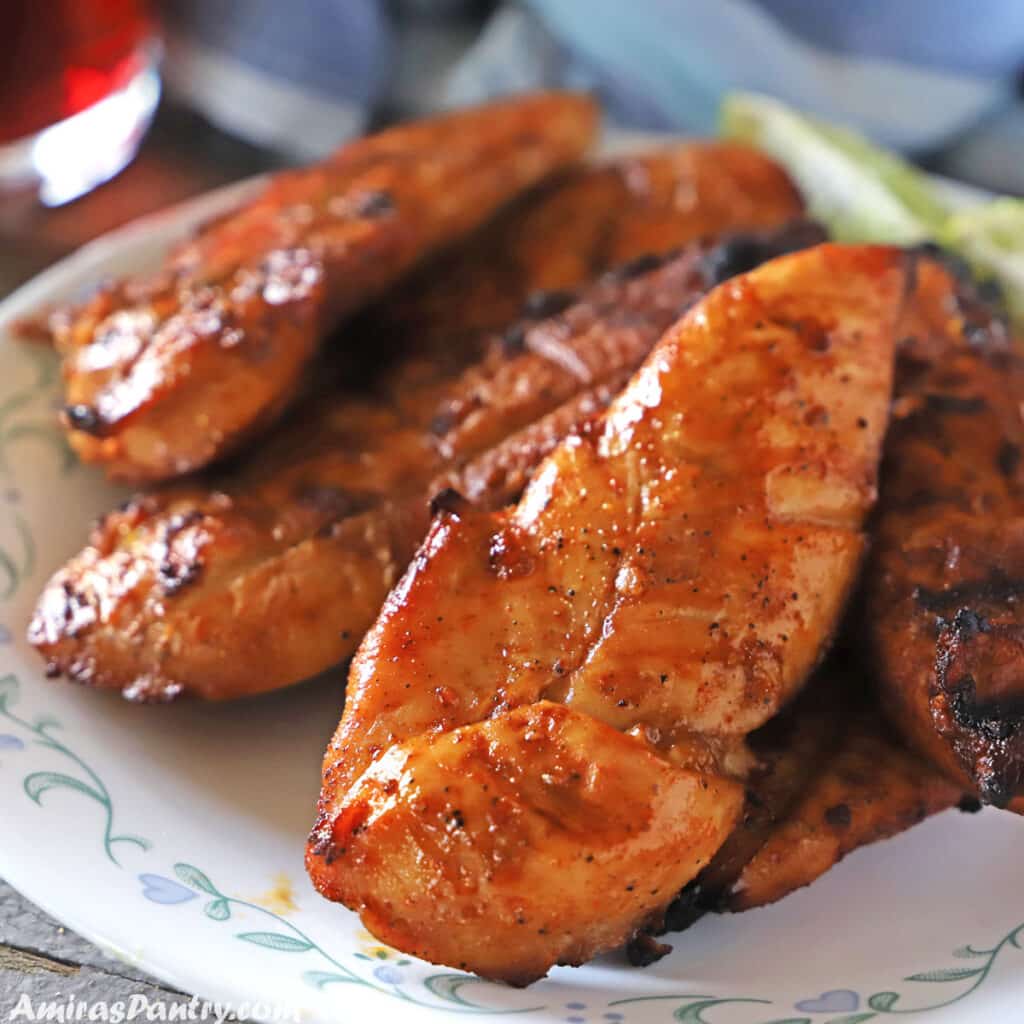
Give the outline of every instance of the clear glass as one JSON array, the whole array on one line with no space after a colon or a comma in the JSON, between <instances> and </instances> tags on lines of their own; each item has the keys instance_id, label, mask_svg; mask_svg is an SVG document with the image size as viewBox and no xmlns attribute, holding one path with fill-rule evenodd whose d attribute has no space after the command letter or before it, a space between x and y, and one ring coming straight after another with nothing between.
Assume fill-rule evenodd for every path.
<instances>
[{"instance_id":1,"label":"clear glass","mask_svg":"<svg viewBox=\"0 0 1024 1024\"><path fill-rule=\"evenodd\" d=\"M157 67L161 48L145 0L2 0L0 23L7 38L0 51L0 192L36 188L43 204L57 205L70 201L118 173L133 157L155 111L161 93Z\"/></svg>"}]
</instances>

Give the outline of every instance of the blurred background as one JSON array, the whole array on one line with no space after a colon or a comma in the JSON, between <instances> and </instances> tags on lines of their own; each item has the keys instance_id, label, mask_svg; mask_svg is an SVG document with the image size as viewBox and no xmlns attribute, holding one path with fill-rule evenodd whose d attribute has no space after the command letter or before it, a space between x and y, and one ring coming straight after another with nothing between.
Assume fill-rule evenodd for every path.
<instances>
[{"instance_id":1,"label":"blurred background","mask_svg":"<svg viewBox=\"0 0 1024 1024\"><path fill-rule=\"evenodd\" d=\"M604 104L610 130L707 134L714 131L719 99L732 88L764 91L813 113L851 125L932 170L1005 192L1024 193L1024 4L1019 0L716 0L130 0L4 0L0 106L5 115L0 136L0 295L83 242L139 215L249 174L324 155L347 138L394 120L525 89L562 86L595 90Z\"/></svg>"}]
</instances>

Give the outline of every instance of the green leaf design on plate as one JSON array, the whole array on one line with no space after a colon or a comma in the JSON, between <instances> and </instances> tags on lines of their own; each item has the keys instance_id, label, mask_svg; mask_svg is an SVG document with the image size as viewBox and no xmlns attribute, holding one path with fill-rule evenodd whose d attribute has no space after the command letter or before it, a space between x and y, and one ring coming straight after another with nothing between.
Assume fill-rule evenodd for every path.
<instances>
[{"instance_id":1,"label":"green leaf design on plate","mask_svg":"<svg viewBox=\"0 0 1024 1024\"><path fill-rule=\"evenodd\" d=\"M15 560L7 551L0 547L0 567L5 581L3 589L0 593L0 598L5 599L12 597L16 590L19 582L20 574Z\"/></svg>"},{"instance_id":2,"label":"green leaf design on plate","mask_svg":"<svg viewBox=\"0 0 1024 1024\"><path fill-rule=\"evenodd\" d=\"M219 898L206 904L204 911L207 917L217 921L223 921L229 919L231 915L229 903L225 898Z\"/></svg>"},{"instance_id":3,"label":"green leaf design on plate","mask_svg":"<svg viewBox=\"0 0 1024 1024\"><path fill-rule=\"evenodd\" d=\"M305 971L302 976L305 982L321 990L331 984L350 983L360 983L359 979L333 972L319 971Z\"/></svg>"},{"instance_id":4,"label":"green leaf design on plate","mask_svg":"<svg viewBox=\"0 0 1024 1024\"><path fill-rule=\"evenodd\" d=\"M703 1015L704 1011L729 1000L714 998L703 998L678 1007L673 1014L673 1018L680 1024L709 1024Z\"/></svg>"},{"instance_id":5,"label":"green leaf design on plate","mask_svg":"<svg viewBox=\"0 0 1024 1024\"><path fill-rule=\"evenodd\" d=\"M285 934L270 932L247 932L238 934L237 938L250 943L277 951L286 952L304 952L313 948L313 943L307 940L293 937Z\"/></svg>"},{"instance_id":6,"label":"green leaf design on plate","mask_svg":"<svg viewBox=\"0 0 1024 1024\"><path fill-rule=\"evenodd\" d=\"M54 733L60 731L60 722L51 716L40 715L34 722L21 717L12 710L19 692L18 680L12 673L0 678L0 716L32 737L33 744L59 754L76 767L81 774L75 775L54 771L42 771L30 773L23 779L23 788L26 794L36 805L43 807L41 796L50 789L63 788L80 794L99 804L104 812L103 848L109 860L117 866L121 866L113 851L114 845L126 843L147 851L152 845L148 839L133 834L115 834L113 830L114 814L112 799L106 786L98 774L82 757L69 747Z\"/></svg>"},{"instance_id":7,"label":"green leaf design on plate","mask_svg":"<svg viewBox=\"0 0 1024 1024\"><path fill-rule=\"evenodd\" d=\"M10 519L17 541L17 552L12 548L0 548L0 567L6 580L5 586L0 593L0 598L5 600L13 597L21 581L28 577L34 571L36 555L35 543L28 523L18 511L12 511Z\"/></svg>"},{"instance_id":8,"label":"green leaf design on plate","mask_svg":"<svg viewBox=\"0 0 1024 1024\"><path fill-rule=\"evenodd\" d=\"M391 982L381 986L374 978L362 977L304 933L300 928L271 910L256 903L221 893L203 871L182 862L174 867L178 879L216 896L203 909L212 920L224 920L231 915L232 905L271 919L282 931L261 931L234 933L237 939L278 952L313 953L332 969L304 971L301 976L306 983L321 990L334 984L356 984L411 1004L434 1009L445 1009L450 1013L496 1016L530 1014L547 1009L542 1005L517 1008L492 1008L472 1002L462 994L469 984L488 986L485 980L461 973L447 972L430 975L420 982L432 1000L419 999L409 988ZM1003 949L1019 947L1024 925L1019 925L988 950L980 951L971 946L960 946L958 956L984 958L982 965L944 968L913 975L905 980L920 981L971 981L966 987L949 998L925 1006L895 1007L902 997L894 991L878 991L867 998L867 1008L824 1020L819 1017L750 1018L750 1024L864 1024L886 1014L917 1017L968 999L982 985ZM605 1005L605 1010L642 1002L669 1001L675 1003L671 1018L678 1024L716 1024L722 1018L715 1012L719 1007L749 1004L772 1007L773 1000L690 993L643 996L613 1000ZM389 958L353 952L351 958L370 964ZM4 695L3 682L0 678L0 701ZM749 1013L757 1015L752 1005Z\"/></svg>"},{"instance_id":9,"label":"green leaf design on plate","mask_svg":"<svg viewBox=\"0 0 1024 1024\"><path fill-rule=\"evenodd\" d=\"M459 991L463 986L477 980L465 974L445 973L428 976L423 983L428 991L444 1001L466 1006L474 1005L460 995Z\"/></svg>"},{"instance_id":10,"label":"green leaf design on plate","mask_svg":"<svg viewBox=\"0 0 1024 1024\"><path fill-rule=\"evenodd\" d=\"M185 884L210 894L221 899L224 895L217 889L206 874L192 865L183 862L179 862L174 865L174 872L178 879Z\"/></svg>"},{"instance_id":11,"label":"green leaf design on plate","mask_svg":"<svg viewBox=\"0 0 1024 1024\"><path fill-rule=\"evenodd\" d=\"M0 477L13 482L13 469L10 456L14 449L27 443L41 444L57 457L59 473L64 476L77 462L50 410L39 410L40 400L52 389L57 377L57 359L54 353L25 345L20 351L32 372L32 378L15 391L0 398ZM29 524L19 511L13 508L0 509L9 528L1 521L5 538L0 543L0 600L8 600L14 596L22 582L31 576L35 567L35 544ZM15 370L15 376L23 376Z\"/></svg>"},{"instance_id":12,"label":"green leaf design on plate","mask_svg":"<svg viewBox=\"0 0 1024 1024\"><path fill-rule=\"evenodd\" d=\"M873 994L868 1000L868 1005L874 1010L881 1012L887 1012L893 1007L900 997L899 993L888 991Z\"/></svg>"},{"instance_id":13,"label":"green leaf design on plate","mask_svg":"<svg viewBox=\"0 0 1024 1024\"><path fill-rule=\"evenodd\" d=\"M991 951L981 951L974 949L970 944L956 948L952 953L953 957L962 959L969 958L975 958L986 957L990 955Z\"/></svg>"},{"instance_id":14,"label":"green leaf design on plate","mask_svg":"<svg viewBox=\"0 0 1024 1024\"><path fill-rule=\"evenodd\" d=\"M64 475L77 464L74 452L65 441L62 433L52 424L39 422L20 424L9 429L5 437L6 443L12 444L20 440L31 440L39 442L58 458L61 475Z\"/></svg>"},{"instance_id":15,"label":"green leaf design on plate","mask_svg":"<svg viewBox=\"0 0 1024 1024\"><path fill-rule=\"evenodd\" d=\"M906 981L927 982L952 982L970 978L982 973L983 968L961 968L951 967L918 973L905 977Z\"/></svg>"},{"instance_id":16,"label":"green leaf design on plate","mask_svg":"<svg viewBox=\"0 0 1024 1024\"><path fill-rule=\"evenodd\" d=\"M42 794L51 789L58 788L64 788L79 792L99 802L103 803L103 796L86 783L76 778L58 772L46 771L32 773L24 778L23 785L26 794L37 804L41 805Z\"/></svg>"}]
</instances>

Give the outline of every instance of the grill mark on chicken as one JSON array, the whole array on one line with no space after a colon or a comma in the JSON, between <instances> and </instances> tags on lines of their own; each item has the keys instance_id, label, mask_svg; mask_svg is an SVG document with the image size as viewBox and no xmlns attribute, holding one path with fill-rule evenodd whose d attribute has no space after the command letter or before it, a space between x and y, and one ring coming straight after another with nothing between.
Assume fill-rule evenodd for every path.
<instances>
[{"instance_id":1,"label":"grill mark on chicken","mask_svg":"<svg viewBox=\"0 0 1024 1024\"><path fill-rule=\"evenodd\" d=\"M458 491L451 487L445 487L435 493L430 500L429 507L431 517L435 518L442 514L457 515L467 509L468 505L467 499Z\"/></svg>"},{"instance_id":2,"label":"grill mark on chicken","mask_svg":"<svg viewBox=\"0 0 1024 1024\"><path fill-rule=\"evenodd\" d=\"M950 621L937 619L938 635L935 648L935 692L960 731L983 740L989 761L1000 756L1005 763L981 775L977 783L983 802L1004 806L1017 794L1024 780L1024 767L1021 763L1021 733L1024 728L1024 695L1018 694L986 699L978 697L976 680L971 668L976 662L985 663L985 651L976 648L1003 645L1009 648L1009 658L1015 661L1024 655L1024 629L1018 623L994 624L983 615L967 607L960 607ZM973 745L964 744L966 754L973 754ZM955 749L963 742L954 734L953 741Z\"/></svg>"},{"instance_id":3,"label":"grill mark on chicken","mask_svg":"<svg viewBox=\"0 0 1024 1024\"><path fill-rule=\"evenodd\" d=\"M709 254L703 269L709 288L733 277L752 271L764 261L763 245L756 238L739 235L724 241ZM796 221L782 229L778 236L778 254L788 251L797 251L820 243L825 240L818 225L811 221Z\"/></svg>"},{"instance_id":4,"label":"grill mark on chicken","mask_svg":"<svg viewBox=\"0 0 1024 1024\"><path fill-rule=\"evenodd\" d=\"M388 190L373 190L361 194L357 197L352 207L354 215L361 218L374 219L394 214L397 209L396 197Z\"/></svg>"},{"instance_id":5,"label":"grill mark on chicken","mask_svg":"<svg viewBox=\"0 0 1024 1024\"><path fill-rule=\"evenodd\" d=\"M679 254L679 250L675 249L664 253L647 252L614 268L607 272L607 279L615 281L627 281L633 278L644 275L658 268Z\"/></svg>"},{"instance_id":6,"label":"grill mark on chicken","mask_svg":"<svg viewBox=\"0 0 1024 1024\"><path fill-rule=\"evenodd\" d=\"M189 542L186 531L203 521L203 513L197 509L185 513L172 516L162 529L163 556L157 571L158 580L164 596L171 597L196 581L200 576L203 566L198 545Z\"/></svg>"},{"instance_id":7,"label":"grill mark on chicken","mask_svg":"<svg viewBox=\"0 0 1024 1024\"><path fill-rule=\"evenodd\" d=\"M350 489L336 485L320 483L315 480L298 484L294 492L294 499L298 504L311 508L333 521L354 516L364 511L373 504L372 496L359 494Z\"/></svg>"},{"instance_id":8,"label":"grill mark on chicken","mask_svg":"<svg viewBox=\"0 0 1024 1024\"><path fill-rule=\"evenodd\" d=\"M499 508L517 499L537 465L564 438L574 432L585 434L589 431L596 417L626 385L632 372L632 368L624 368L597 386L581 393L558 408L471 461L463 468L442 478L449 481L474 504L488 508Z\"/></svg>"},{"instance_id":9,"label":"grill mark on chicken","mask_svg":"<svg viewBox=\"0 0 1024 1024\"><path fill-rule=\"evenodd\" d=\"M540 290L532 292L527 297L521 311L521 317L525 320L535 320L551 318L561 313L575 302L577 298L577 292L566 289L560 290Z\"/></svg>"},{"instance_id":10,"label":"grill mark on chicken","mask_svg":"<svg viewBox=\"0 0 1024 1024\"><path fill-rule=\"evenodd\" d=\"M938 649L940 687L949 695L953 715L959 725L980 732L990 741L999 742L1007 740L1016 735L1024 724L1024 701L992 702L986 705L978 702L973 678L968 676L955 680L948 679L948 664L951 659L949 648L965 641L953 630L940 638ZM1009 798L1004 794L1001 799L1004 803Z\"/></svg>"},{"instance_id":11,"label":"grill mark on chicken","mask_svg":"<svg viewBox=\"0 0 1024 1024\"><path fill-rule=\"evenodd\" d=\"M925 395L925 414L951 414L963 416L975 415L985 411L989 407L986 398L979 396L966 396L930 392Z\"/></svg>"},{"instance_id":12,"label":"grill mark on chicken","mask_svg":"<svg viewBox=\"0 0 1024 1024\"><path fill-rule=\"evenodd\" d=\"M64 406L63 413L71 427L95 437L103 436L106 425L102 420L95 406L82 403Z\"/></svg>"},{"instance_id":13,"label":"grill mark on chicken","mask_svg":"<svg viewBox=\"0 0 1024 1024\"><path fill-rule=\"evenodd\" d=\"M942 590L934 590L923 587L916 587L913 594L916 603L924 610L939 613L956 609L961 612L977 615L962 607L967 602L976 602L1013 603L1024 594L1024 579L1010 579L997 569L993 569L985 579L965 580Z\"/></svg>"},{"instance_id":14,"label":"grill mark on chicken","mask_svg":"<svg viewBox=\"0 0 1024 1024\"><path fill-rule=\"evenodd\" d=\"M1011 478L1015 476L1021 461L1022 450L1021 445L1006 439L1001 442L996 458L996 466L1005 477Z\"/></svg>"},{"instance_id":15,"label":"grill mark on chicken","mask_svg":"<svg viewBox=\"0 0 1024 1024\"><path fill-rule=\"evenodd\" d=\"M894 425L888 441L872 568L867 575L866 625L888 715L914 748L987 803L1003 806L1024 790L1024 676L1019 668L1024 652L1024 495L1018 471L1024 436L1019 404L1024 395L1024 365L1015 353L1004 320L987 308L967 276L955 277L935 260L921 259L918 288L908 308L904 357L898 362Z\"/></svg>"}]
</instances>

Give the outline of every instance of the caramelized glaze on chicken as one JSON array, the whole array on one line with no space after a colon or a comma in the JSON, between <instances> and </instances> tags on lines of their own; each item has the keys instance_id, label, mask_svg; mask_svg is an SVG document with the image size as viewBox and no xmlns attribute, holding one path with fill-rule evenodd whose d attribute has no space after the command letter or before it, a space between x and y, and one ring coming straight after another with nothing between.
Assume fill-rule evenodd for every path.
<instances>
[{"instance_id":1,"label":"caramelized glaze on chicken","mask_svg":"<svg viewBox=\"0 0 1024 1024\"><path fill-rule=\"evenodd\" d=\"M972 289L932 259L923 259L918 269L917 284L902 331L893 429L888 440L873 559L867 578L867 625L890 718L918 750L989 803L1001 805L1024 792L1024 467L1020 464L1024 443L1024 367L1002 322L974 297Z\"/></svg>"},{"instance_id":2,"label":"caramelized glaze on chicken","mask_svg":"<svg viewBox=\"0 0 1024 1024\"><path fill-rule=\"evenodd\" d=\"M397 127L346 145L320 165L276 175L257 199L202 229L195 238L174 250L161 271L104 287L82 307L55 320L56 343L64 359L65 419L73 447L84 461L101 463L112 478L133 481L159 480L197 469L234 448L255 429L275 419L295 396L326 333L345 315L377 295L431 251L471 231L522 190L578 159L590 144L596 128L595 106L585 97L554 93L529 96ZM358 343L347 333L339 345Z\"/></svg>"},{"instance_id":3,"label":"caramelized glaze on chicken","mask_svg":"<svg viewBox=\"0 0 1024 1024\"><path fill-rule=\"evenodd\" d=\"M519 205L466 247L449 255L358 322L358 332L376 346L405 353L368 398L336 393L282 431L239 469L210 482L179 485L139 497L101 522L89 546L56 575L43 593L29 635L53 669L89 685L118 688L134 699L165 700L184 692L219 700L286 686L349 657L427 529L430 497L448 486L491 506L515 500L536 463L570 430L603 408L668 325L713 282L775 253L819 239L809 227L711 248L698 244L666 263L630 249L630 237L664 251L688 236L692 228L724 230L780 224L800 211L794 191L776 165L743 147L691 144L577 173ZM573 299L564 289L605 265L610 253L635 259ZM649 192L644 183L678 168L677 193ZM487 329L502 325L525 301L528 318L487 341Z\"/></svg>"},{"instance_id":4,"label":"caramelized glaze on chicken","mask_svg":"<svg viewBox=\"0 0 1024 1024\"><path fill-rule=\"evenodd\" d=\"M456 503L444 507L353 662L344 717L326 755L319 816L307 850L307 867L320 892L351 907L380 939L420 957L520 984L541 976L555 963L577 963L620 944L665 906L707 863L736 825L750 758L743 740L792 698L824 651L857 571L888 412L896 319L905 285L903 257L887 248L821 246L778 259L715 289L664 336L630 384L588 431L565 440L538 468L517 507L490 515Z\"/></svg>"}]
</instances>

